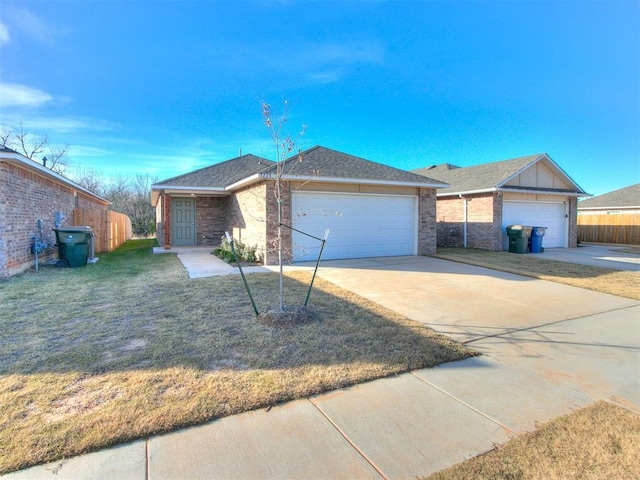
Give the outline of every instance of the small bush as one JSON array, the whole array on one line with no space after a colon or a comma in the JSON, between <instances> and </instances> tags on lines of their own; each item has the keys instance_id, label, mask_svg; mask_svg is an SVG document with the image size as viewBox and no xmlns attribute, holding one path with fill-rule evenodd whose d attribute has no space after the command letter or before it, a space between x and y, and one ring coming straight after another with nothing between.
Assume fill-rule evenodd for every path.
<instances>
[{"instance_id":1,"label":"small bush","mask_svg":"<svg viewBox=\"0 0 640 480\"><path fill-rule=\"evenodd\" d=\"M234 245L238 259L241 262L253 263L257 262L256 246L250 246L234 239ZM213 254L229 263L235 261L235 259L231 245L225 235L222 239L220 247L214 250Z\"/></svg>"}]
</instances>

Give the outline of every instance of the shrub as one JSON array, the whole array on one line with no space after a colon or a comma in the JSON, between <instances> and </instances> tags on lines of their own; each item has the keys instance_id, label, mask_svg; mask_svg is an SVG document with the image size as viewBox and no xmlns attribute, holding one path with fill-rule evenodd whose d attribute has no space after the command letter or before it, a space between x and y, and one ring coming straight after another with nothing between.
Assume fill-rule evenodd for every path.
<instances>
[{"instance_id":1,"label":"shrub","mask_svg":"<svg viewBox=\"0 0 640 480\"><path fill-rule=\"evenodd\" d=\"M244 262L253 263L257 261L256 246L250 246L241 242L241 241L234 240L234 244L237 256L239 261ZM226 237L222 237L220 248L214 249L213 254L229 263L235 261L231 245Z\"/></svg>"}]
</instances>

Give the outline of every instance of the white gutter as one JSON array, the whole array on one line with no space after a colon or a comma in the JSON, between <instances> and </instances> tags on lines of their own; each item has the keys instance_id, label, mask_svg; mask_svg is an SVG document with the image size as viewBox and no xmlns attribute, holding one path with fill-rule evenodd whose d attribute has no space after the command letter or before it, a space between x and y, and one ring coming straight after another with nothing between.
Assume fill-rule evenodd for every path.
<instances>
[{"instance_id":1,"label":"white gutter","mask_svg":"<svg viewBox=\"0 0 640 480\"><path fill-rule=\"evenodd\" d=\"M386 180L374 180L358 178L329 177L321 176L315 176L311 175L307 176L297 175L284 175L280 178L284 180L293 181L318 182L325 183L366 184L370 185L391 186L417 187L420 188L447 188L449 185L445 183L431 183L409 182ZM262 179L276 180L276 175L261 175Z\"/></svg>"},{"instance_id":2,"label":"white gutter","mask_svg":"<svg viewBox=\"0 0 640 480\"><path fill-rule=\"evenodd\" d=\"M467 235L468 215L468 203L470 200L469 198L465 197L462 194L458 194L459 198L464 200L463 217L463 247L467 249Z\"/></svg>"},{"instance_id":3,"label":"white gutter","mask_svg":"<svg viewBox=\"0 0 640 480\"><path fill-rule=\"evenodd\" d=\"M4 152L0 154L0 161L4 160L9 162L26 168L30 170L34 170L43 176L51 178L70 187L94 198L98 199L106 204L111 204L112 202L85 188L71 180L52 170L18 153Z\"/></svg>"},{"instance_id":4,"label":"white gutter","mask_svg":"<svg viewBox=\"0 0 640 480\"><path fill-rule=\"evenodd\" d=\"M436 193L437 197L455 196L464 195L470 195L482 193L492 193L496 192L509 193L525 193L532 194L553 195L557 195L575 197L589 197L593 195L586 193L540 190L510 188L501 188L493 187L491 188L451 192L444 192Z\"/></svg>"}]
</instances>

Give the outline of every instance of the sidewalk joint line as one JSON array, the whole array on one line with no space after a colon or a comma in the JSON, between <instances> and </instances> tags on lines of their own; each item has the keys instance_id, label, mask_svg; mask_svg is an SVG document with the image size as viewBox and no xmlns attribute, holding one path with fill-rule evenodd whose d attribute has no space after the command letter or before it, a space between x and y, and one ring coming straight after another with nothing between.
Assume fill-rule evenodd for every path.
<instances>
[{"instance_id":1,"label":"sidewalk joint line","mask_svg":"<svg viewBox=\"0 0 640 480\"><path fill-rule=\"evenodd\" d=\"M434 384L410 371L409 373L423 383L437 390L451 398L475 412L494 423L507 430L515 435L519 435L523 433L508 426L498 420L474 407L468 403L459 398Z\"/></svg>"},{"instance_id":2,"label":"sidewalk joint line","mask_svg":"<svg viewBox=\"0 0 640 480\"><path fill-rule=\"evenodd\" d=\"M346 433L342 431L338 425L316 404L315 404L311 398L306 398L318 411L336 430L345 440L348 444L362 456L366 462L370 464L373 469L385 480L390 480L382 471L354 442L349 439Z\"/></svg>"},{"instance_id":3,"label":"sidewalk joint line","mask_svg":"<svg viewBox=\"0 0 640 480\"><path fill-rule=\"evenodd\" d=\"M464 345L491 338L501 337L516 333L532 331L538 328L549 326L571 321L578 320L596 315L598 315L615 312L632 308L637 307L637 305L632 305L616 308L602 312L595 313L591 313L575 317L553 321L528 327L518 328L511 329L507 331L493 334L489 334L469 340L461 342Z\"/></svg>"},{"instance_id":4,"label":"sidewalk joint line","mask_svg":"<svg viewBox=\"0 0 640 480\"><path fill-rule=\"evenodd\" d=\"M145 478L146 480L150 480L150 462L149 449L149 445L150 439L146 439L145 442Z\"/></svg>"}]
</instances>

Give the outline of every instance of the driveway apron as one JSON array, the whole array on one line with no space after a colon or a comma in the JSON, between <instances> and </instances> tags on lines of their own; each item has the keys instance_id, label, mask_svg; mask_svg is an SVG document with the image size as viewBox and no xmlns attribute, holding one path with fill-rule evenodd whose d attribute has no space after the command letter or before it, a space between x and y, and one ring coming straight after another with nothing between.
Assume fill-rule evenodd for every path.
<instances>
[{"instance_id":1,"label":"driveway apron","mask_svg":"<svg viewBox=\"0 0 640 480\"><path fill-rule=\"evenodd\" d=\"M319 274L322 278L419 322L505 364L537 372L549 379L595 398L611 399L640 407L640 302L630 299L473 266L427 257L391 257L387 258L324 262Z\"/></svg>"}]
</instances>

